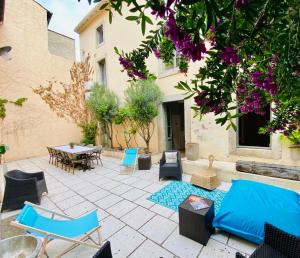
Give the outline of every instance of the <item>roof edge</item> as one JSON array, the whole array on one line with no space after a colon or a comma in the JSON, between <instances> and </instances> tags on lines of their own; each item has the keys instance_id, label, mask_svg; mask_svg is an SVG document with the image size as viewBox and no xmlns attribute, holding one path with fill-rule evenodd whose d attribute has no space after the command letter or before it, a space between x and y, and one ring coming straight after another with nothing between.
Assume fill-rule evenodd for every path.
<instances>
[{"instance_id":1,"label":"roof edge","mask_svg":"<svg viewBox=\"0 0 300 258\"><path fill-rule=\"evenodd\" d=\"M77 34L81 34L80 33L85 25L92 19L100 12L100 7L101 7L103 3L107 2L107 0L105 0L96 4L85 16L77 25L74 29L74 30Z\"/></svg>"}]
</instances>

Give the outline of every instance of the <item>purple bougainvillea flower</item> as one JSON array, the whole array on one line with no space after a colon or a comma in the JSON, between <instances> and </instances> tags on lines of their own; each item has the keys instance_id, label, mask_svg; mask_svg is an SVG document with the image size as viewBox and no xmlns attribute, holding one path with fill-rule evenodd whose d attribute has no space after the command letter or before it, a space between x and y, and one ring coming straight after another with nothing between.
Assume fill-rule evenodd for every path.
<instances>
[{"instance_id":1,"label":"purple bougainvillea flower","mask_svg":"<svg viewBox=\"0 0 300 258\"><path fill-rule=\"evenodd\" d=\"M219 56L225 63L229 65L233 64L237 64L240 63L240 59L238 55L237 54L236 50L230 47L224 47L219 55Z\"/></svg>"},{"instance_id":2,"label":"purple bougainvillea flower","mask_svg":"<svg viewBox=\"0 0 300 258\"><path fill-rule=\"evenodd\" d=\"M158 57L158 60L161 56L161 55L158 49L156 47L155 49L154 47L153 52L157 59Z\"/></svg>"},{"instance_id":3,"label":"purple bougainvillea flower","mask_svg":"<svg viewBox=\"0 0 300 258\"><path fill-rule=\"evenodd\" d=\"M166 23L167 31L166 29L165 34L168 38L170 40L174 43L176 50L181 54L188 60L192 60L194 62L203 58L203 53L206 53L206 49L205 45L203 41L196 43L193 42L190 35L184 31L182 30L177 26L175 18L173 14L170 14Z\"/></svg>"},{"instance_id":4,"label":"purple bougainvillea flower","mask_svg":"<svg viewBox=\"0 0 300 258\"><path fill-rule=\"evenodd\" d=\"M238 10L239 9L248 4L248 0L236 0L235 2L235 6Z\"/></svg>"},{"instance_id":5,"label":"purple bougainvillea flower","mask_svg":"<svg viewBox=\"0 0 300 258\"><path fill-rule=\"evenodd\" d=\"M252 81L256 87L265 91L271 94L272 95L276 95L278 91L278 87L276 83L274 81L273 74L273 70L270 68L269 68L267 73L266 74L260 71L256 71L251 75L252 79Z\"/></svg>"},{"instance_id":6,"label":"purple bougainvillea flower","mask_svg":"<svg viewBox=\"0 0 300 258\"><path fill-rule=\"evenodd\" d=\"M141 79L146 79L146 76L144 72L138 71L133 71L133 75L139 77Z\"/></svg>"},{"instance_id":7,"label":"purple bougainvillea flower","mask_svg":"<svg viewBox=\"0 0 300 258\"><path fill-rule=\"evenodd\" d=\"M120 64L122 65L125 70L127 70L133 67L133 65L131 61L126 59L125 58L120 56L119 59Z\"/></svg>"}]
</instances>

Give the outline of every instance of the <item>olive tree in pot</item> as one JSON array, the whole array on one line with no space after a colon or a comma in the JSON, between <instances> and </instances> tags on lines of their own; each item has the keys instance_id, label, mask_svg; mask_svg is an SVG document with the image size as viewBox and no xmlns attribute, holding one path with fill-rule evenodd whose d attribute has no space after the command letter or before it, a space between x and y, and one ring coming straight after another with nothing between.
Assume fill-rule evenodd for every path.
<instances>
[{"instance_id":1,"label":"olive tree in pot","mask_svg":"<svg viewBox=\"0 0 300 258\"><path fill-rule=\"evenodd\" d=\"M147 80L141 80L133 81L125 91L125 97L126 103L129 109L130 114L135 124L135 128L146 144L146 148L145 152L149 154L149 149L150 141L153 135L155 127L154 118L157 117L159 111L158 108L159 105L162 101L163 94L160 89L152 78Z\"/></svg>"},{"instance_id":2,"label":"olive tree in pot","mask_svg":"<svg viewBox=\"0 0 300 258\"><path fill-rule=\"evenodd\" d=\"M104 145L107 147L113 147L113 121L119 107L119 99L117 95L113 92L102 85L96 83L92 87L90 91L90 96L87 102L95 118L99 122L104 138Z\"/></svg>"}]
</instances>

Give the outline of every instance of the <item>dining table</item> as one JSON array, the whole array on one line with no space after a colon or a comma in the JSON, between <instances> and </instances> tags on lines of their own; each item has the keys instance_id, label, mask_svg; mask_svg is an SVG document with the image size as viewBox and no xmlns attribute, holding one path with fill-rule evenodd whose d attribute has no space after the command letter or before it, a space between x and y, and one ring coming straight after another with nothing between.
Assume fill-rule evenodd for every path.
<instances>
[{"instance_id":1,"label":"dining table","mask_svg":"<svg viewBox=\"0 0 300 258\"><path fill-rule=\"evenodd\" d=\"M67 153L68 154L71 156L81 156L85 157L86 162L84 163L86 164L82 164L82 170L84 171L92 169L94 169L95 168L91 166L91 164L88 153L89 154L90 154L97 150L97 147L91 147L78 145L74 145L72 148L70 145L60 145L62 146L58 146L52 147L52 148L58 151Z\"/></svg>"}]
</instances>

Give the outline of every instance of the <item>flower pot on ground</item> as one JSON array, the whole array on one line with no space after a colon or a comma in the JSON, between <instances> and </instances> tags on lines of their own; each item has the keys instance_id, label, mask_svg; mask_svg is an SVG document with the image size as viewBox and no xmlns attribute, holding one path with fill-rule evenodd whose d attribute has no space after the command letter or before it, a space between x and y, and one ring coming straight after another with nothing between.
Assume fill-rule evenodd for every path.
<instances>
[{"instance_id":1,"label":"flower pot on ground","mask_svg":"<svg viewBox=\"0 0 300 258\"><path fill-rule=\"evenodd\" d=\"M195 161L196 160L199 158L199 144L197 143L187 143L186 146L186 158L189 160Z\"/></svg>"}]
</instances>

